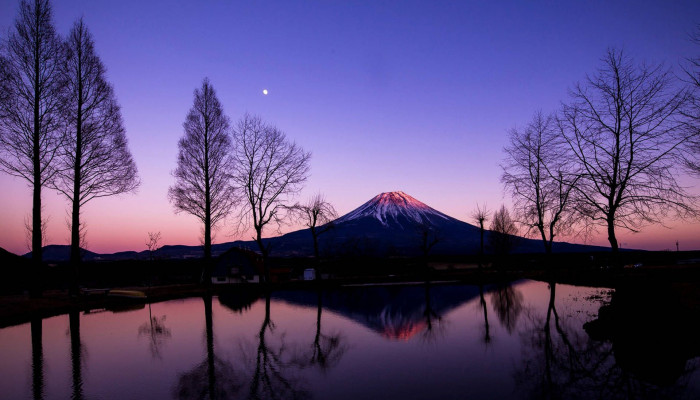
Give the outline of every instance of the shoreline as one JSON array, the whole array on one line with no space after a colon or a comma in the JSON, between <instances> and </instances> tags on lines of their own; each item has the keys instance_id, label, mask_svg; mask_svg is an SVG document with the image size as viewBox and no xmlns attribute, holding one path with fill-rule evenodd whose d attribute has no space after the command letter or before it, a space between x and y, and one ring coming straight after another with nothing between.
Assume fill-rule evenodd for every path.
<instances>
[{"instance_id":1,"label":"shoreline","mask_svg":"<svg viewBox=\"0 0 700 400\"><path fill-rule=\"evenodd\" d=\"M85 294L78 297L70 297L67 290L46 290L41 298L31 298L26 294L0 295L0 328L23 324L37 318L48 318L77 310L82 312L100 309L111 311L119 311L163 301L197 296L242 293L262 294L266 291L289 290L320 290L343 286L380 285L415 285L428 281L432 284L457 284L472 285L487 284L525 279L581 286L612 288L622 285L643 285L670 284L678 288L683 296L690 297L689 302L700 309L700 264L661 266L611 270L593 269L521 270L499 271L492 270L448 271L434 272L426 275L414 274L399 276L366 276L348 277L318 281L297 281L274 282L267 285L246 283L213 285L210 289L200 284L176 284L157 286L130 286L109 288L113 290L142 292L146 295L140 298L107 296L105 289L95 291L104 294Z\"/></svg>"}]
</instances>

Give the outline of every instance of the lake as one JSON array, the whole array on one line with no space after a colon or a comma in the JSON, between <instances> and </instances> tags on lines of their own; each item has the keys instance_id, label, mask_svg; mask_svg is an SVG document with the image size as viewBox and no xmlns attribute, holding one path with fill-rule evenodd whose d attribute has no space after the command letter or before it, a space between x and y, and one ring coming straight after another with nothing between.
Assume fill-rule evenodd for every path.
<instances>
[{"instance_id":1,"label":"lake","mask_svg":"<svg viewBox=\"0 0 700 400\"><path fill-rule=\"evenodd\" d=\"M697 354L686 354L687 346L681 343L667 350L664 343L649 339L632 321L620 325L618 318L598 319L599 309L614 298L612 290L524 280L507 284L478 286L440 283L378 286L350 286L324 291L277 291L268 296L237 292L213 297L175 300L117 310L96 310L72 313L0 329L0 396L4 399L194 399L225 398L282 399L467 399L588 398L699 398L700 390ZM677 324L659 330L660 337L678 337L678 331L662 335ZM643 320L641 326L654 325L654 320Z\"/></svg>"}]
</instances>

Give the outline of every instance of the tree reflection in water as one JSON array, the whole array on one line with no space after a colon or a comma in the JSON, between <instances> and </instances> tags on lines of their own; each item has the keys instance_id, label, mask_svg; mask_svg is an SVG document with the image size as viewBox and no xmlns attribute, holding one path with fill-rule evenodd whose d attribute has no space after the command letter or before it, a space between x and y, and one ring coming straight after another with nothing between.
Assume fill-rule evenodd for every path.
<instances>
[{"instance_id":1,"label":"tree reflection in water","mask_svg":"<svg viewBox=\"0 0 700 400\"><path fill-rule=\"evenodd\" d=\"M523 310L523 296L521 292L515 288L511 283L499 285L492 293L492 304L500 322L509 334L512 334L515 330L518 318Z\"/></svg>"},{"instance_id":2,"label":"tree reflection in water","mask_svg":"<svg viewBox=\"0 0 700 400\"><path fill-rule=\"evenodd\" d=\"M484 336L482 337L482 341L484 345L488 346L492 339L490 332L490 328L489 323L487 306L484 294L484 289L483 284L479 284L479 305L482 310L484 318Z\"/></svg>"},{"instance_id":3,"label":"tree reflection in water","mask_svg":"<svg viewBox=\"0 0 700 400\"><path fill-rule=\"evenodd\" d=\"M37 317L32 319L30 323L31 335L32 359L32 388L33 398L36 400L43 399L44 393L44 370L43 366L44 362L43 355L43 338L42 319Z\"/></svg>"},{"instance_id":4,"label":"tree reflection in water","mask_svg":"<svg viewBox=\"0 0 700 400\"><path fill-rule=\"evenodd\" d=\"M634 373L622 368L614 353L614 346L610 343L591 339L581 327L582 321L575 315L559 315L556 306L556 283L552 281L549 285L550 294L547 310L543 316L535 313L536 308L528 309L527 326L520 331L523 344L523 363L514 375L516 383L525 398L542 399L577 399L682 398L690 374L686 373L675 384L668 386L659 386L639 379Z\"/></svg>"},{"instance_id":5,"label":"tree reflection in water","mask_svg":"<svg viewBox=\"0 0 700 400\"><path fill-rule=\"evenodd\" d=\"M317 307L316 330L313 343L311 349L310 356L302 357L299 364L304 368L305 364L304 358L308 359L308 365L313 366L317 366L321 371L325 372L336 365L340 360L348 348L343 342L343 338L339 332L331 335L323 334L321 328L321 319L323 307L322 299L323 295L321 289L317 293Z\"/></svg>"},{"instance_id":6,"label":"tree reflection in water","mask_svg":"<svg viewBox=\"0 0 700 400\"><path fill-rule=\"evenodd\" d=\"M300 377L293 375L290 367L294 365L295 358L288 349L283 336L280 338L279 345L275 347L266 341L266 334L274 332L275 326L270 317L270 293L267 291L265 301L265 316L258 335L258 345L253 358L243 352L246 360L254 359L254 367L248 393L248 399L305 399L311 397L310 393L302 387Z\"/></svg>"},{"instance_id":7,"label":"tree reflection in water","mask_svg":"<svg viewBox=\"0 0 700 400\"><path fill-rule=\"evenodd\" d=\"M199 363L190 371L181 375L174 393L177 399L228 399L241 392L242 384L242 377L237 374L231 363L216 356L215 352L212 309L212 298L210 294L203 297L205 312L206 359Z\"/></svg>"},{"instance_id":8,"label":"tree reflection in water","mask_svg":"<svg viewBox=\"0 0 700 400\"><path fill-rule=\"evenodd\" d=\"M434 308L431 292L431 282L427 279L424 284L425 305L423 313L425 321L425 327L421 334L421 339L427 343L435 343L439 337L445 333L445 324L442 318Z\"/></svg>"},{"instance_id":9,"label":"tree reflection in water","mask_svg":"<svg viewBox=\"0 0 700 400\"><path fill-rule=\"evenodd\" d=\"M148 304L149 314L149 321L141 325L138 330L139 337L148 337L149 341L149 348L153 359L162 359L161 352L161 348L171 336L171 330L165 326L166 315L159 316L152 316L151 303Z\"/></svg>"},{"instance_id":10,"label":"tree reflection in water","mask_svg":"<svg viewBox=\"0 0 700 400\"><path fill-rule=\"evenodd\" d=\"M77 310L73 310L69 312L69 323L71 356L72 376L72 399L76 400L83 399L83 389L82 368L83 356L84 350L80 335L80 312Z\"/></svg>"}]
</instances>

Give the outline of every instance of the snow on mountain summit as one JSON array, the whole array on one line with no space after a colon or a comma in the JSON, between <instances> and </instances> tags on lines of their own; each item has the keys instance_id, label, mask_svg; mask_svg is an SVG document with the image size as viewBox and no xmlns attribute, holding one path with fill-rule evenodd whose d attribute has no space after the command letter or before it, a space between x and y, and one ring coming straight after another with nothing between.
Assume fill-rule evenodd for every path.
<instances>
[{"instance_id":1,"label":"snow on mountain summit","mask_svg":"<svg viewBox=\"0 0 700 400\"><path fill-rule=\"evenodd\" d=\"M356 209L336 220L337 223L345 222L365 217L374 217L384 225L388 225L391 218L398 223L400 215L409 220L418 223L430 222L431 219L437 218L448 220L451 218L421 202L409 195L401 191L381 193Z\"/></svg>"}]
</instances>

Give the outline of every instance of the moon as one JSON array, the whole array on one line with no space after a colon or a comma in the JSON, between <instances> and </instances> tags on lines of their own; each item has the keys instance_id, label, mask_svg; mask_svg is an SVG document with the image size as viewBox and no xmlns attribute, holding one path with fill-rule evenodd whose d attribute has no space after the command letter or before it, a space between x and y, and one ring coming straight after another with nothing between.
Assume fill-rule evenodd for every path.
<instances>
[{"instance_id":1,"label":"moon","mask_svg":"<svg viewBox=\"0 0 700 400\"><path fill-rule=\"evenodd\" d=\"M267 89L263 89L262 93L265 95L269 94L268 93L268 90Z\"/></svg>"}]
</instances>

